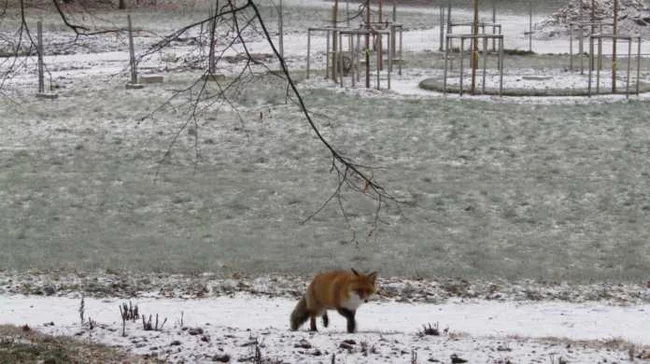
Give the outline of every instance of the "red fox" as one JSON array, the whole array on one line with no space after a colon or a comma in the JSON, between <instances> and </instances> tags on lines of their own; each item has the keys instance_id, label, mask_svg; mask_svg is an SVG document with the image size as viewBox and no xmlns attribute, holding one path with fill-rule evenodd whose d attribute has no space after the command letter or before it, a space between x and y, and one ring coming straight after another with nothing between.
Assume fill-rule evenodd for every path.
<instances>
[{"instance_id":1,"label":"red fox","mask_svg":"<svg viewBox=\"0 0 650 364\"><path fill-rule=\"evenodd\" d=\"M335 310L347 319L347 330L350 334L356 330L355 314L357 309L362 303L367 302L369 297L377 291L376 283L377 271L366 275L359 273L352 268L351 272L342 270L326 272L317 274L308 287L306 292L296 306L291 315L291 330L295 331L310 318L310 331L317 331L316 322L316 316L322 316L324 326L328 327L329 321L327 310Z\"/></svg>"}]
</instances>

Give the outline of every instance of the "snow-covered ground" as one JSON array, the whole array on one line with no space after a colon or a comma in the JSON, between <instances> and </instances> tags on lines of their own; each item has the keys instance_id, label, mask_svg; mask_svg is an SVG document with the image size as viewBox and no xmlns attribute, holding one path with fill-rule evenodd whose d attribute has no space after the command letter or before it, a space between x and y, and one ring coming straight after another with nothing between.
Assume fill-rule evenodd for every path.
<instances>
[{"instance_id":1,"label":"snow-covered ground","mask_svg":"<svg viewBox=\"0 0 650 364\"><path fill-rule=\"evenodd\" d=\"M289 363L328 361L333 353L339 363L383 363L408 362L415 354L420 362L435 361L449 363L453 354L472 363L544 363L554 357L570 363L598 363L627 361L631 355L642 357L650 345L650 305L614 306L598 303L575 304L555 302L526 303L476 301L439 304L410 304L391 302L370 303L361 307L357 313L358 333L345 333L345 320L336 314L331 314L331 327L310 334L304 327L298 332L288 331L288 317L296 301L279 298L264 298L238 295L232 297L189 300L173 299L139 299L132 302L145 317L159 315L159 321L168 320L160 331L144 331L141 321L127 323L123 337L118 306L126 301L115 299L85 299L85 318L95 321L93 330L80 324L79 299L53 297L0 296L0 322L30 326L46 333L69 335L117 346L139 354L154 355L175 362L209 362L216 357L230 356L232 362L241 361L254 355L254 342L258 343L262 357ZM440 336L422 335L424 324L438 325Z\"/></svg>"}]
</instances>

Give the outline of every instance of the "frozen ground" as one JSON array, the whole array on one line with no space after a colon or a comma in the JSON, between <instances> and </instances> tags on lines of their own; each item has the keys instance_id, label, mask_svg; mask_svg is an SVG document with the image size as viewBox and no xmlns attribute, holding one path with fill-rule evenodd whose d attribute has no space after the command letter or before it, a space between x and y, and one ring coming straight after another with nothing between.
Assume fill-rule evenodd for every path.
<instances>
[{"instance_id":1,"label":"frozen ground","mask_svg":"<svg viewBox=\"0 0 650 364\"><path fill-rule=\"evenodd\" d=\"M562 358L569 363L611 363L646 357L650 344L648 305L616 307L599 304L535 303L458 302L438 305L390 303L370 303L360 308L357 316L359 331L353 335L345 333L343 319L335 314L331 316L331 326L317 333L291 332L287 329L289 315L296 301L277 298L269 299L241 296L194 300L162 299L143 299L135 301L141 313L168 319L161 331L144 331L140 321L126 323L126 336L122 336L121 321L117 307L125 301L113 299L85 299L85 317L94 321L94 329L79 324L79 299L44 297L0 296L0 321L20 325L26 324L46 333L69 335L117 346L135 353L167 359L173 362L209 362L228 355L232 362L252 360L257 346L263 358L286 363L311 362L330 362L332 355L336 356L336 362L357 363L382 363L411 362L415 354L420 362L434 362L449 363L453 354L472 363L545 363ZM419 335L423 324L439 325L440 336Z\"/></svg>"}]
</instances>

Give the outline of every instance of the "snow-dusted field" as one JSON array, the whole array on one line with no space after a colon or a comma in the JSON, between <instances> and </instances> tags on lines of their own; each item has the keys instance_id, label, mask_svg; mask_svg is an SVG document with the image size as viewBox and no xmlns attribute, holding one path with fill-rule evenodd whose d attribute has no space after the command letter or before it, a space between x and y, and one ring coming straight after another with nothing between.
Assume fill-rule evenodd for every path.
<instances>
[{"instance_id":1,"label":"snow-dusted field","mask_svg":"<svg viewBox=\"0 0 650 364\"><path fill-rule=\"evenodd\" d=\"M416 356L418 362L434 362L449 363L453 354L472 363L546 363L562 359L569 363L608 363L629 361L630 355L642 357L650 345L649 305L618 307L601 304L533 303L500 303L480 301L439 304L370 303L360 308L357 316L359 331L353 334L345 333L345 319L331 314L331 327L310 334L304 328L296 333L288 331L288 318L295 301L280 298L272 299L235 295L237 296L194 300L166 299L140 299L135 302L142 313L168 319L161 331L144 331L140 321L126 323L126 336L122 336L121 321L117 307L125 301L110 299L85 299L85 316L97 322L92 330L87 325L81 326L78 309L79 299L43 297L0 296L0 321L20 325L26 324L46 333L69 335L122 347L136 353L167 359L173 362L210 362L228 355L232 362L252 360L257 345L263 358L285 363L308 363L329 362L334 354L337 363L408 363ZM422 325L431 323L439 327L439 336L422 335Z\"/></svg>"},{"instance_id":2,"label":"snow-dusted field","mask_svg":"<svg viewBox=\"0 0 650 364\"><path fill-rule=\"evenodd\" d=\"M627 102L622 95L587 98L516 98L444 96L417 88L421 79L441 76L436 9L401 9L399 16L409 29L404 35L406 61L403 76L393 75L391 91L339 88L322 78L324 37L315 37L312 67L321 72L305 81L306 26L313 26L328 13L326 2L286 1L288 25L284 41L287 62L320 130L334 146L360 163L376 167L372 173L401 203L382 206L376 231L373 225L376 205L350 191L340 201L348 213L343 217L337 204L331 204L310 221L301 225L333 193L337 180L329 171L331 160L293 103L286 100L286 83L259 67L227 94L230 102L201 101L199 118L186 124L200 86L183 93L201 74L201 54L191 42L196 33L141 61L141 74L164 74L166 82L139 90L125 90L128 55L124 36L92 36L71 44L72 35L46 15L47 73L59 97L54 101L35 99L34 58L21 58L14 73L3 80L0 101L0 269L0 323L26 324L48 333L75 335L178 362L201 362L228 354L233 361L250 359L258 346L263 357L288 362L330 362L333 353L339 362L412 362L450 362L452 353L473 363L560 363L610 363L645 357L650 343L649 296L650 261L649 128L645 121L650 112L646 94ZM343 319L332 315L332 327L315 334L287 331L288 316L305 282L298 279L281 294L209 288L190 274L182 286L193 292L188 300L176 297L174 284L147 277L119 280L87 277L89 271L101 275L160 272L268 275L310 275L318 269L352 266L379 270L382 277L461 277L461 283L443 284L423 281L359 309L359 334L343 333ZM524 58L508 57L508 82L524 87L579 87L586 78L566 73L567 64L547 56ZM203 11L186 11L171 19L168 14L135 12L136 45L141 51L178 26L205 16ZM127 336L122 338L117 305L131 297L144 313L168 318L162 331L143 331L141 323L127 323ZM524 15L500 13L508 49L528 49ZM539 54L568 52L568 39L535 39L532 49ZM93 329L79 324L79 291L87 292L85 316L97 322ZM270 48L259 35L250 32L249 51L270 54ZM221 62L220 71L231 77L240 72L242 63ZM439 323L440 336L418 335L424 323ZM156 296L141 295L137 285L159 292ZM109 14L111 24L120 24L122 15ZM13 23L3 22L1 30L8 35ZM27 271L33 268L47 272L44 278ZM208 83L206 90L214 96L219 87ZM233 57L243 49L238 46L224 55ZM641 80L649 81L644 59ZM262 8L274 25L271 8ZM469 12L457 11L461 19L469 18ZM546 84L534 76L551 76ZM507 283L475 283L480 279Z\"/></svg>"}]
</instances>

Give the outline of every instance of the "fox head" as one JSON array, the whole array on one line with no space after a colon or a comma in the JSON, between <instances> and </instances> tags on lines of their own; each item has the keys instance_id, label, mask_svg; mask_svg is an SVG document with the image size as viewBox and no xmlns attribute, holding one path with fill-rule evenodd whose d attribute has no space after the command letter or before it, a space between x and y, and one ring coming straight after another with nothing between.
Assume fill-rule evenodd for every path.
<instances>
[{"instance_id":1,"label":"fox head","mask_svg":"<svg viewBox=\"0 0 650 364\"><path fill-rule=\"evenodd\" d=\"M352 270L354 277L351 283L350 288L351 292L357 295L362 301L367 303L369 297L377 292L377 288L376 283L377 273L376 271L368 274L362 274L358 272L352 268Z\"/></svg>"}]
</instances>

